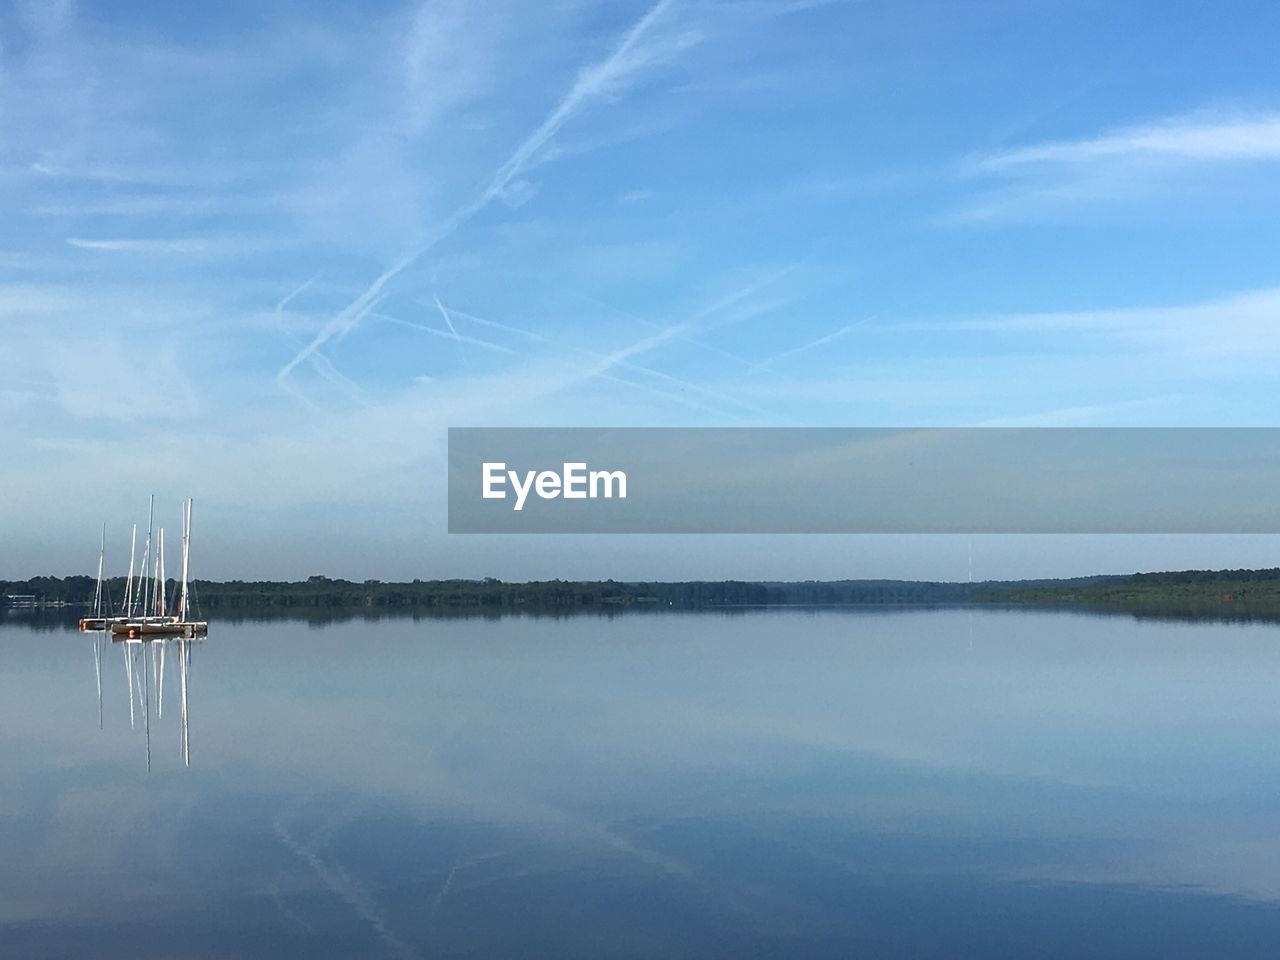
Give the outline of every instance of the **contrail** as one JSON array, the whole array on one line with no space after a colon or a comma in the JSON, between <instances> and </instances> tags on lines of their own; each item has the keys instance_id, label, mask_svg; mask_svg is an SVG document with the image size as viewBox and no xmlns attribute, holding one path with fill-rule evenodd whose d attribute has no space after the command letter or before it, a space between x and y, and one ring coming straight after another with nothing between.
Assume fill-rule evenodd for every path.
<instances>
[{"instance_id":1,"label":"contrail","mask_svg":"<svg viewBox=\"0 0 1280 960\"><path fill-rule=\"evenodd\" d=\"M315 354L317 350L335 336L344 336L373 307L386 283L408 266L427 248L403 256L384 272L355 300L331 319L300 352L279 370L276 378L278 383L283 386L288 377L299 364Z\"/></svg>"},{"instance_id":2,"label":"contrail","mask_svg":"<svg viewBox=\"0 0 1280 960\"><path fill-rule=\"evenodd\" d=\"M547 338L538 333L495 321L483 318L456 308L451 308L452 315L457 316L476 324L527 338L539 342L548 342Z\"/></svg>"},{"instance_id":3,"label":"contrail","mask_svg":"<svg viewBox=\"0 0 1280 960\"><path fill-rule=\"evenodd\" d=\"M689 398L663 391L654 391L648 386L608 374L607 370L614 367L667 382L681 390L697 393L726 406L739 408L758 416L769 416L769 412L753 405L656 369L606 355L581 347L572 347L572 351L588 359L595 366L582 366L571 364L577 372L639 389L647 389L665 398L688 404ZM540 334L481 317L450 307L449 314L484 326L527 338L563 350L564 345ZM701 318L733 303L759 288L763 284L755 284L700 311L696 316ZM692 405L718 414L728 412L697 404ZM493 349L501 349L497 344L486 344ZM441 331L432 331L438 335L443 335ZM763 281L770 282L776 275Z\"/></svg>"},{"instance_id":4,"label":"contrail","mask_svg":"<svg viewBox=\"0 0 1280 960\"><path fill-rule=\"evenodd\" d=\"M272 895L275 903L282 916L297 925L310 932L314 932L312 925L285 904L278 881L272 889Z\"/></svg>"},{"instance_id":5,"label":"contrail","mask_svg":"<svg viewBox=\"0 0 1280 960\"><path fill-rule=\"evenodd\" d=\"M464 367L469 369L466 352L462 347L463 339L459 334L451 319L449 311L445 307L438 296L433 294L433 300L458 347L458 355Z\"/></svg>"},{"instance_id":6,"label":"contrail","mask_svg":"<svg viewBox=\"0 0 1280 960\"><path fill-rule=\"evenodd\" d=\"M698 311L686 320L659 329L654 333L608 353L596 354L590 351L580 350L593 356L595 365L582 371L589 376L608 379L637 388L644 389L689 405L721 413L726 412L694 403L687 397L658 390L649 385L641 384L613 376L610 372L616 368L627 369L669 381L685 389L690 388L721 403L747 410L759 415L769 416L768 412L743 402L716 393L632 362L634 358L672 341L684 340L708 318L746 299L793 271L799 265L793 263L756 280L728 294Z\"/></svg>"},{"instance_id":7,"label":"contrail","mask_svg":"<svg viewBox=\"0 0 1280 960\"><path fill-rule=\"evenodd\" d=\"M434 302L450 332L455 339L460 339L457 331L450 317L449 312L442 303L437 295L433 295Z\"/></svg>"},{"instance_id":8,"label":"contrail","mask_svg":"<svg viewBox=\"0 0 1280 960\"><path fill-rule=\"evenodd\" d=\"M434 901L429 915L434 918L438 912L443 902L450 890L459 866L455 862L450 868L443 884Z\"/></svg>"},{"instance_id":9,"label":"contrail","mask_svg":"<svg viewBox=\"0 0 1280 960\"><path fill-rule=\"evenodd\" d=\"M876 319L875 314L849 324L833 332L814 340L781 352L751 366L747 372L754 373L767 369L775 363L795 355L833 342Z\"/></svg>"},{"instance_id":10,"label":"contrail","mask_svg":"<svg viewBox=\"0 0 1280 960\"><path fill-rule=\"evenodd\" d=\"M284 845L292 852L307 863L326 888L344 902L371 927L380 940L395 954L407 960L418 957L416 951L392 931L378 903L366 890L339 867L325 863L313 850L306 848L293 839L278 816L274 822L275 832Z\"/></svg>"},{"instance_id":11,"label":"contrail","mask_svg":"<svg viewBox=\"0 0 1280 960\"><path fill-rule=\"evenodd\" d=\"M460 334L453 327L449 332L422 324L415 323L384 313L378 312L369 315L373 318L406 327L423 333L448 339L462 344L466 344L502 353L515 355L516 351L503 345Z\"/></svg>"},{"instance_id":12,"label":"contrail","mask_svg":"<svg viewBox=\"0 0 1280 960\"><path fill-rule=\"evenodd\" d=\"M666 373L662 371L627 361L616 361L612 365L622 369L668 382L680 388L699 393L718 402L748 410L754 414L768 416L767 411ZM449 313L473 323L557 347L561 346L543 335L517 327L480 317L451 307ZM641 388L640 384L618 377L594 373L590 368L578 367L580 371L625 385ZM583 348L574 348L576 352L597 363L604 359L603 354ZM661 396L684 401L686 399L662 391ZM743 364L748 362L737 357Z\"/></svg>"},{"instance_id":13,"label":"contrail","mask_svg":"<svg viewBox=\"0 0 1280 960\"><path fill-rule=\"evenodd\" d=\"M614 83L628 71L644 65L644 60L628 62L628 58L648 28L671 6L672 0L659 0L626 34L610 56L600 63L582 69L569 92L557 107L496 172L489 185L466 213L468 219L495 198L523 169L528 162L558 131L584 102L609 90Z\"/></svg>"},{"instance_id":14,"label":"contrail","mask_svg":"<svg viewBox=\"0 0 1280 960\"><path fill-rule=\"evenodd\" d=\"M316 370L330 382L345 388L354 396L359 394L359 386L336 369L328 358L321 353L313 352L308 359ZM284 331L284 309L294 300L314 284L320 277L322 273L317 273L285 295L276 305L273 311L274 321L278 330ZM295 396L302 397L295 391L291 391Z\"/></svg>"},{"instance_id":15,"label":"contrail","mask_svg":"<svg viewBox=\"0 0 1280 960\"><path fill-rule=\"evenodd\" d=\"M603 61L582 68L569 91L556 107L497 170L479 195L448 218L424 243L403 255L379 275L362 294L330 320L305 347L278 371L276 381L282 386L296 367L334 337L341 338L359 323L387 283L490 204L525 168L532 159L584 103L612 89L622 77L647 63L644 57L635 58L633 54L642 37L674 0L660 0L628 30L612 53Z\"/></svg>"},{"instance_id":16,"label":"contrail","mask_svg":"<svg viewBox=\"0 0 1280 960\"><path fill-rule=\"evenodd\" d=\"M317 273L287 294L276 304L273 313L278 327L283 327L283 312L286 306L310 287L318 280L321 274Z\"/></svg>"},{"instance_id":17,"label":"contrail","mask_svg":"<svg viewBox=\"0 0 1280 960\"><path fill-rule=\"evenodd\" d=\"M603 360L605 364L601 372L673 340L683 339L698 327L703 320L743 300L794 270L797 264L792 264L731 293L699 311L687 320L671 325L604 356Z\"/></svg>"},{"instance_id":18,"label":"contrail","mask_svg":"<svg viewBox=\"0 0 1280 960\"><path fill-rule=\"evenodd\" d=\"M659 329L660 325L639 316L616 305L593 296L572 290L572 295L588 303L614 313L635 323ZM752 361L719 346L688 336L680 336L675 339L735 362L744 367L751 367Z\"/></svg>"},{"instance_id":19,"label":"contrail","mask_svg":"<svg viewBox=\"0 0 1280 960\"><path fill-rule=\"evenodd\" d=\"M747 411L756 416L769 417L770 412L747 402L733 398L714 390L656 369L624 360L608 357L583 348L577 348L577 352L598 363L605 360L608 364L607 369L616 368L663 381L682 391L691 391L724 406ZM653 389L642 384L609 374L603 370L589 369L591 375L638 388ZM689 404L689 398L656 390L659 395ZM704 405L690 404L717 413L728 413L728 410L718 410ZM732 414L740 419L740 415Z\"/></svg>"},{"instance_id":20,"label":"contrail","mask_svg":"<svg viewBox=\"0 0 1280 960\"><path fill-rule=\"evenodd\" d=\"M309 359L313 366L328 380L336 385L346 388L353 397L360 395L360 386L350 378L340 372L324 354L316 353Z\"/></svg>"},{"instance_id":21,"label":"contrail","mask_svg":"<svg viewBox=\"0 0 1280 960\"><path fill-rule=\"evenodd\" d=\"M656 369L625 361L616 361L613 365L625 370L665 381L680 388L696 392L725 404L741 407L756 414L768 415L764 410L720 394L707 388ZM540 334L517 327L480 317L452 307L448 313L474 323L558 347L564 346ZM605 358L601 353L576 346L576 352L597 363ZM640 385L621 378L608 377L618 383L639 387ZM663 392L662 396L672 396Z\"/></svg>"}]
</instances>

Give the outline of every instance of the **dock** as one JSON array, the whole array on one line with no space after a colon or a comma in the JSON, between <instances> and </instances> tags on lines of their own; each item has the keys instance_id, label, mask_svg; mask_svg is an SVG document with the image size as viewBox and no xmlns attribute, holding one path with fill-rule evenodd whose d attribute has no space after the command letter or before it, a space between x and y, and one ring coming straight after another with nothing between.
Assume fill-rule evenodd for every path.
<instances>
[{"instance_id":1,"label":"dock","mask_svg":"<svg viewBox=\"0 0 1280 960\"><path fill-rule=\"evenodd\" d=\"M206 635L208 630L207 621L183 621L176 618L147 618L143 620L126 620L112 623L110 629L114 636L122 636L128 639L140 639L146 637L164 637L193 638Z\"/></svg>"}]
</instances>

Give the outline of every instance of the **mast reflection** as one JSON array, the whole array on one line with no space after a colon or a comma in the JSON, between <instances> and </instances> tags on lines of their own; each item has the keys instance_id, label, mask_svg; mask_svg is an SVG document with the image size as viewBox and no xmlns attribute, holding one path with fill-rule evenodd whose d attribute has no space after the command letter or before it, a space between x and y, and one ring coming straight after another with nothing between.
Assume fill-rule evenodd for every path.
<instances>
[{"instance_id":1,"label":"mast reflection","mask_svg":"<svg viewBox=\"0 0 1280 960\"><path fill-rule=\"evenodd\" d=\"M167 675L176 671L179 698L178 739L179 755L184 766L190 767L189 703L192 649L200 640L191 638L153 636L129 637L104 631L93 631L93 649L98 701L99 730L103 728L103 696L102 673L107 641L120 648L124 667L131 730L141 726L144 735L147 772L151 770L152 748L151 742L152 706L154 700L157 723L164 720L164 693Z\"/></svg>"}]
</instances>

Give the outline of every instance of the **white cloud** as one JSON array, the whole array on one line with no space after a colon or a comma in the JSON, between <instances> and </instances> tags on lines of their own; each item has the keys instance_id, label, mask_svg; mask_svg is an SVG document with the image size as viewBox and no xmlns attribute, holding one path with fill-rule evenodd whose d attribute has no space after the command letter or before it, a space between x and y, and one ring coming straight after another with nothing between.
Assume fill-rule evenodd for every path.
<instances>
[{"instance_id":1,"label":"white cloud","mask_svg":"<svg viewBox=\"0 0 1280 960\"><path fill-rule=\"evenodd\" d=\"M1223 211L1276 199L1274 192L1268 194L1265 181L1243 179L1238 173L1242 166L1280 163L1280 113L1239 113L1201 111L1120 127L1094 136L1029 144L971 159L962 166L963 178L982 186L959 207L938 218L945 224L1024 219L1051 216L1073 219L1110 208L1132 211L1146 203L1163 218L1188 209ZM1197 197L1212 199L1212 207L1196 206Z\"/></svg>"},{"instance_id":2,"label":"white cloud","mask_svg":"<svg viewBox=\"0 0 1280 960\"><path fill-rule=\"evenodd\" d=\"M1138 347L1202 357L1256 357L1280 355L1280 288L1265 288L1188 304L1019 314L963 320L895 324L896 331L958 332L1039 335L1071 332L1101 342L1124 342Z\"/></svg>"},{"instance_id":3,"label":"white cloud","mask_svg":"<svg viewBox=\"0 0 1280 960\"><path fill-rule=\"evenodd\" d=\"M81 249L103 252L157 254L179 254L204 253L208 251L206 242L198 238L115 238L93 239L73 237L67 239L68 245Z\"/></svg>"},{"instance_id":4,"label":"white cloud","mask_svg":"<svg viewBox=\"0 0 1280 960\"><path fill-rule=\"evenodd\" d=\"M1280 112L1251 116L1221 116L1194 114L1173 117L1153 123L1126 127L1093 138L1053 141L1010 150L983 158L978 165L980 169L993 172L1012 171L1030 166L1152 161L1184 163L1250 160L1280 160Z\"/></svg>"},{"instance_id":5,"label":"white cloud","mask_svg":"<svg viewBox=\"0 0 1280 960\"><path fill-rule=\"evenodd\" d=\"M500 57L507 19L506 12L493 5L469 3L462 0L430 0L417 8L403 42L403 90L406 133L420 135L488 90L492 84L495 64Z\"/></svg>"}]
</instances>

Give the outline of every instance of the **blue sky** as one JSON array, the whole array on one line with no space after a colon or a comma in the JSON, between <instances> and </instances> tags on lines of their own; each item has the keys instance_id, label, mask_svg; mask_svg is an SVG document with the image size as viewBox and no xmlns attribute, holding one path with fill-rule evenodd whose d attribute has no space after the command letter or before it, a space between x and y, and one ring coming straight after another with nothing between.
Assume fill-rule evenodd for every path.
<instances>
[{"instance_id":1,"label":"blue sky","mask_svg":"<svg viewBox=\"0 0 1280 960\"><path fill-rule=\"evenodd\" d=\"M89 568L101 519L123 540L153 489L176 519L180 497L194 495L209 576L719 576L960 575L967 544L866 538L498 539L444 537L443 442L448 425L1273 425L1280 318L1280 93L1273 64L1280 9L1261 3L981 2L808 2L797 0L506 3L441 0L420 5L67 3L20 2L0 12L0 406L6 453L0 465L1 576ZM991 576L1277 562L1270 538L1086 543L984 540Z\"/></svg>"}]
</instances>

